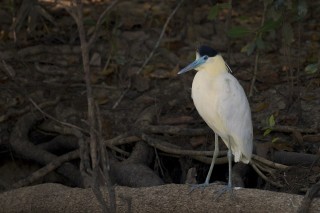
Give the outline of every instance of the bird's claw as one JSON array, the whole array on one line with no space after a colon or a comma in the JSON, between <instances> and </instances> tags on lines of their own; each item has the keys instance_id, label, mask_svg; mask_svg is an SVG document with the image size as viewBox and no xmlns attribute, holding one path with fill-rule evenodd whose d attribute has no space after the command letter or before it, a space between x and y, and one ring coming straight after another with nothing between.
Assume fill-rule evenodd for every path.
<instances>
[{"instance_id":1,"label":"bird's claw","mask_svg":"<svg viewBox=\"0 0 320 213\"><path fill-rule=\"evenodd\" d=\"M201 191L205 190L203 189L207 187L211 184L207 183L203 183L201 184L192 184L190 188L190 190L188 194L189 194L195 190L195 189L199 189L200 187Z\"/></svg>"},{"instance_id":2,"label":"bird's claw","mask_svg":"<svg viewBox=\"0 0 320 213\"><path fill-rule=\"evenodd\" d=\"M224 186L224 187L220 189L215 192L217 194L215 198L215 200L219 199L220 198L222 194L227 193L229 194L230 198L234 199L235 197L235 196L233 192L233 187L228 185Z\"/></svg>"}]
</instances>

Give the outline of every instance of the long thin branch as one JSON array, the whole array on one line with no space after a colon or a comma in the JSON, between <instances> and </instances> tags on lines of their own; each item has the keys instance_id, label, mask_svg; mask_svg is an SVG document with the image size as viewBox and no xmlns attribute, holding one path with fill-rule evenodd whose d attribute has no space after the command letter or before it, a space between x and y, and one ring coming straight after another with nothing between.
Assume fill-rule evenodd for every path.
<instances>
[{"instance_id":1,"label":"long thin branch","mask_svg":"<svg viewBox=\"0 0 320 213\"><path fill-rule=\"evenodd\" d=\"M82 1L80 0L76 0L77 8L76 21L79 33L80 40L81 44L81 51L82 55L83 67L85 74L86 91L87 95L88 109L88 118L90 137L90 152L92 164L92 168L95 168L97 165L97 137L95 133L95 129L96 125L95 116L94 101L92 93L92 89L90 79L90 75L89 57L89 53L88 44L86 39L86 35L83 23L83 14L82 12L83 8Z\"/></svg>"},{"instance_id":2,"label":"long thin branch","mask_svg":"<svg viewBox=\"0 0 320 213\"><path fill-rule=\"evenodd\" d=\"M137 72L137 74L140 74L141 72L148 63L153 56L157 48L158 48L163 37L167 27L170 21L176 12L180 7L184 0L180 0L180 1L173 11L171 13L167 19L162 29L162 31L153 49L150 53L148 57L146 59L143 64Z\"/></svg>"},{"instance_id":3,"label":"long thin branch","mask_svg":"<svg viewBox=\"0 0 320 213\"><path fill-rule=\"evenodd\" d=\"M100 111L99 106L97 103L95 103L97 119L98 123L98 141L100 157L100 164L102 168L102 174L104 178L105 184L106 182L110 203L110 207L107 206L105 202L101 202L101 205L105 207L110 212L116 212L116 199L115 190L113 186L112 187L112 182L110 176L110 159L107 151L105 147L103 142L102 131L102 124ZM99 185L97 183L98 189L100 191Z\"/></svg>"},{"instance_id":4,"label":"long thin branch","mask_svg":"<svg viewBox=\"0 0 320 213\"><path fill-rule=\"evenodd\" d=\"M249 93L249 97L252 97L255 83L257 76L258 68L259 54L259 50L257 50L255 57L254 69L253 73L253 77L251 81L250 89Z\"/></svg>"},{"instance_id":5,"label":"long thin branch","mask_svg":"<svg viewBox=\"0 0 320 213\"><path fill-rule=\"evenodd\" d=\"M255 57L254 69L253 73L253 77L251 81L250 89L249 93L249 97L252 97L254 88L255 88L255 83L257 76L258 70L258 66L260 51L261 50L257 49ZM260 26L262 27L264 25L265 21L265 19L267 11L267 4L264 4L264 8L263 15L262 17ZM261 38L262 37L262 33L259 33L257 37L257 38Z\"/></svg>"},{"instance_id":6,"label":"long thin branch","mask_svg":"<svg viewBox=\"0 0 320 213\"><path fill-rule=\"evenodd\" d=\"M52 120L65 126L79 130L83 132L87 132L86 130L78 126L74 125L70 123L64 122L59 120L47 113L42 110L40 106L36 103L35 102L32 98L29 97L28 99L34 106L34 107L44 115Z\"/></svg>"},{"instance_id":7,"label":"long thin branch","mask_svg":"<svg viewBox=\"0 0 320 213\"><path fill-rule=\"evenodd\" d=\"M107 13L117 4L119 0L116 0L112 2L103 12L99 17L99 18L95 26L95 29L93 34L90 38L89 42L88 43L88 48L90 49L95 41L96 41L98 33L102 23L103 23L103 20Z\"/></svg>"}]
</instances>

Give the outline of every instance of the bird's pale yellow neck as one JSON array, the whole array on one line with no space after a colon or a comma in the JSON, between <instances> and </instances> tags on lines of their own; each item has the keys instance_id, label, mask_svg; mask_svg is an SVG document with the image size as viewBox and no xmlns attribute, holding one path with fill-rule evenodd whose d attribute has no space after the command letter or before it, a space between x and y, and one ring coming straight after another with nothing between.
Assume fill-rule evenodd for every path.
<instances>
[{"instance_id":1,"label":"bird's pale yellow neck","mask_svg":"<svg viewBox=\"0 0 320 213\"><path fill-rule=\"evenodd\" d=\"M207 62L201 66L199 67L198 71L203 72L208 72L213 75L218 75L223 73L228 72L228 69L226 65L224 60L221 55L216 55L215 57L209 58Z\"/></svg>"}]
</instances>

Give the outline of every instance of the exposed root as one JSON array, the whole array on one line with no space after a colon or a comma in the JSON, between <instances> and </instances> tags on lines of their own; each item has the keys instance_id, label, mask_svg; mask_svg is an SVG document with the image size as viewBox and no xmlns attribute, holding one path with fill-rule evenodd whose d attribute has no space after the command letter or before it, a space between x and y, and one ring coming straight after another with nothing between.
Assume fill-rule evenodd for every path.
<instances>
[{"instance_id":1,"label":"exposed root","mask_svg":"<svg viewBox=\"0 0 320 213\"><path fill-rule=\"evenodd\" d=\"M255 164L255 162L254 164L251 160L250 164L253 168L259 175L262 179L274 186L281 188L283 187L283 185L279 183L273 181L264 175L258 168Z\"/></svg>"},{"instance_id":2,"label":"exposed root","mask_svg":"<svg viewBox=\"0 0 320 213\"><path fill-rule=\"evenodd\" d=\"M73 160L79 158L79 150L74 150L76 151L73 151L58 157L48 164L30 175L26 178L19 181L12 185L12 188L19 188L25 186L26 186L43 177L49 173L53 171L59 167L64 163L68 161Z\"/></svg>"}]
</instances>

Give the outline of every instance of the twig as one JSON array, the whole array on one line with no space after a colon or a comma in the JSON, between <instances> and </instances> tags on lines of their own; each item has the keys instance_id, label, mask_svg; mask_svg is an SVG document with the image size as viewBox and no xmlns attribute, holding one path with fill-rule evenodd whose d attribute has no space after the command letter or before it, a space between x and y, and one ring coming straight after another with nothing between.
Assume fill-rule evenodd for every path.
<instances>
[{"instance_id":1,"label":"twig","mask_svg":"<svg viewBox=\"0 0 320 213\"><path fill-rule=\"evenodd\" d=\"M29 97L28 99L34 106L34 107L44 115L49 118L56 122L68 127L76 129L86 133L88 132L86 130L82 128L77 126L70 123L64 122L57 119L49 114L45 112L37 105L33 99Z\"/></svg>"},{"instance_id":2,"label":"twig","mask_svg":"<svg viewBox=\"0 0 320 213\"><path fill-rule=\"evenodd\" d=\"M101 116L99 106L96 101L96 106L98 125L99 137L99 146L101 158L101 165L104 178L105 182L106 183L109 197L109 200L111 212L116 212L116 199L115 190L112 184L110 176L110 159L105 147L102 136L102 127Z\"/></svg>"},{"instance_id":3,"label":"twig","mask_svg":"<svg viewBox=\"0 0 320 213\"><path fill-rule=\"evenodd\" d=\"M254 88L255 88L255 82L257 77L258 69L258 65L260 52L258 48L256 51L255 60L254 66L253 77L251 81L250 89L249 93L249 97L252 97ZM263 26L265 22L265 18L267 13L267 4L264 4L264 8L262 17L260 26L262 27ZM257 36L256 38L261 38L262 36L262 32L260 32Z\"/></svg>"},{"instance_id":4,"label":"twig","mask_svg":"<svg viewBox=\"0 0 320 213\"><path fill-rule=\"evenodd\" d=\"M173 11L171 13L167 19L162 29L162 31L153 49L150 53L148 57L146 59L143 64L137 72L137 74L140 74L141 72L148 63L153 56L156 50L160 44L161 41L163 36L164 36L165 31L170 21L176 12L184 1L185 0L180 0L180 1Z\"/></svg>"},{"instance_id":5,"label":"twig","mask_svg":"<svg viewBox=\"0 0 320 213\"><path fill-rule=\"evenodd\" d=\"M83 63L83 67L85 75L86 91L87 95L88 109L88 118L90 137L90 152L92 165L92 169L96 167L98 163L97 160L97 137L94 130L96 126L95 113L94 105L94 101L92 93L92 89L90 79L91 72L90 74L89 57L89 51L88 44L86 39L86 35L83 23L83 14L82 12L83 8L82 1L80 0L76 0L76 11L72 10L68 10L71 15L74 19L76 23L78 28L81 46L82 59Z\"/></svg>"},{"instance_id":6,"label":"twig","mask_svg":"<svg viewBox=\"0 0 320 213\"><path fill-rule=\"evenodd\" d=\"M137 72L136 74L140 74L141 72L144 68L149 62L150 60L153 56L157 48L158 48L163 37L166 29L170 21L176 12L184 1L185 0L181 0L175 8L171 13L167 19L163 27L160 35L153 49L150 53L148 57L145 60L143 64ZM113 106L112 109L115 109L119 104L122 100L125 95L129 90L131 86L131 78L129 84L129 85L127 89L123 92L119 98Z\"/></svg>"},{"instance_id":7,"label":"twig","mask_svg":"<svg viewBox=\"0 0 320 213\"><path fill-rule=\"evenodd\" d=\"M110 178L110 164L108 154L105 147L103 143L102 131L102 127L101 116L99 106L97 102L95 102L96 116L97 123L98 127L97 140L98 149L99 147L98 153L100 157L100 167L98 165L94 170L94 179L93 177L94 185L93 189L95 192L95 189L98 196L97 196L104 212L116 212L116 205L114 188L113 187ZM110 201L110 206L111 210L110 211L108 206L104 200L102 195L102 191L100 189L100 185L103 185L98 182L98 178L100 170L102 171L102 175L104 180L104 183L106 183L109 197ZM100 169L101 166L102 169Z\"/></svg>"},{"instance_id":8,"label":"twig","mask_svg":"<svg viewBox=\"0 0 320 213\"><path fill-rule=\"evenodd\" d=\"M18 116L27 113L32 107L33 106L29 105L22 109L15 109L13 108L5 110L7 111L6 114L1 115L0 118L0 122L6 121L7 120L12 117L20 117ZM39 109L44 108L55 105L60 101L60 97L57 97L55 100L51 101L44 102L39 104L36 108ZM22 89L20 88L19 88L20 90Z\"/></svg>"},{"instance_id":9,"label":"twig","mask_svg":"<svg viewBox=\"0 0 320 213\"><path fill-rule=\"evenodd\" d=\"M249 93L249 97L252 97L255 83L257 75L258 69L259 52L259 51L258 49L257 52L255 56L255 61L254 66L253 77L251 81L250 89Z\"/></svg>"},{"instance_id":10,"label":"twig","mask_svg":"<svg viewBox=\"0 0 320 213\"><path fill-rule=\"evenodd\" d=\"M161 175L162 176L163 176L164 178L165 174L162 167L160 158L159 157L158 152L156 148L157 147L154 147L154 151L156 156L155 155L155 159L158 165Z\"/></svg>"},{"instance_id":11,"label":"twig","mask_svg":"<svg viewBox=\"0 0 320 213\"><path fill-rule=\"evenodd\" d=\"M90 49L95 41L96 41L97 35L104 18L109 11L118 3L118 0L116 0L112 2L102 13L99 17L99 18L95 26L95 29L93 34L90 39L88 43L88 48Z\"/></svg>"},{"instance_id":12,"label":"twig","mask_svg":"<svg viewBox=\"0 0 320 213\"><path fill-rule=\"evenodd\" d=\"M119 98L115 103L112 108L113 109L114 109L119 105L126 93L130 90L131 86L131 78L129 81L129 84L127 88L121 95Z\"/></svg>"}]
</instances>

